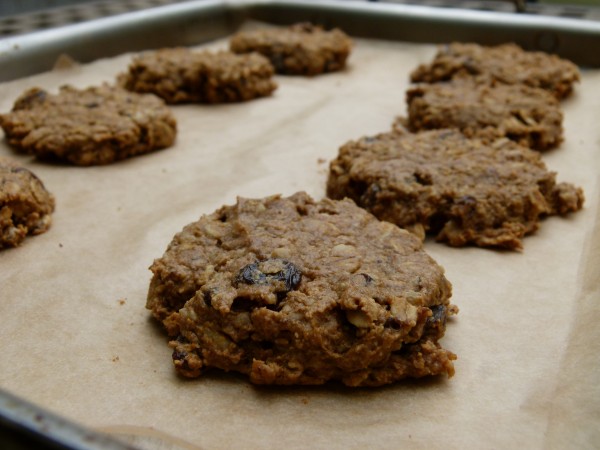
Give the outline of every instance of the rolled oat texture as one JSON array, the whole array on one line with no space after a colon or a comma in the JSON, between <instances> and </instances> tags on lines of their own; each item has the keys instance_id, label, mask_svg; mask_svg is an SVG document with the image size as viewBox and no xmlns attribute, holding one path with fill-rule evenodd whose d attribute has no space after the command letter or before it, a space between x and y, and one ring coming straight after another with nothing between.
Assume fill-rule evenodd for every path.
<instances>
[{"instance_id":1,"label":"rolled oat texture","mask_svg":"<svg viewBox=\"0 0 600 450\"><path fill-rule=\"evenodd\" d=\"M176 135L176 121L168 107L157 96L136 94L113 86L105 85L83 89L64 85L56 95L39 88L33 88L23 93L16 101L11 112L0 115L0 125L4 130L8 143L17 150L43 159L58 160L81 166L101 165L172 146Z\"/></svg>"},{"instance_id":2,"label":"rolled oat texture","mask_svg":"<svg viewBox=\"0 0 600 450\"><path fill-rule=\"evenodd\" d=\"M477 137L489 142L501 138L507 138L527 147L541 151L557 147L563 140L562 114L558 100L545 90L519 84L509 85L498 83L478 83L469 79L420 85L409 89L406 96L408 108L408 125L411 131L445 128L456 128L468 137Z\"/></svg>"},{"instance_id":3,"label":"rolled oat texture","mask_svg":"<svg viewBox=\"0 0 600 450\"><path fill-rule=\"evenodd\" d=\"M278 87L272 77L274 73L273 67L265 57L256 53L239 55L226 51L213 52L205 51L196 51L186 48L167 48L144 53L133 58L127 72L118 76L118 83L128 90L141 93L152 93L160 97L170 104L187 103L204 103L211 104L247 101L270 95Z\"/></svg>"},{"instance_id":4,"label":"rolled oat texture","mask_svg":"<svg viewBox=\"0 0 600 450\"><path fill-rule=\"evenodd\" d=\"M505 138L487 143L479 139L466 137L457 130L443 129L413 133L394 131L349 142L340 148L337 158L331 162L326 194L333 199L350 198L382 220L388 221L411 231L422 238L427 234L435 236L437 240L458 247L468 245L502 248L513 250L521 249L523 237L537 230L542 218L549 215L564 215L582 208L584 197L582 190L568 183L556 183L556 173L547 170L539 153L519 145Z\"/></svg>"},{"instance_id":5,"label":"rolled oat texture","mask_svg":"<svg viewBox=\"0 0 600 450\"><path fill-rule=\"evenodd\" d=\"M352 48L352 41L344 32L338 29L327 31L320 27L309 23L300 23L288 27L280 28L268 28L250 31L243 31L236 34L230 39L230 47L233 52L240 53L257 52L267 57L273 65L277 73L289 75L299 75L312 76L324 73L338 71L344 68Z\"/></svg>"},{"instance_id":6,"label":"rolled oat texture","mask_svg":"<svg viewBox=\"0 0 600 450\"><path fill-rule=\"evenodd\" d=\"M555 55L542 52L526 51L517 45L512 43L495 46L483 46L472 43L452 43L441 47L431 63L423 64L412 72L411 77L412 82L423 82L432 83L448 80L459 77L475 77L510 84L522 84L532 87L544 89L552 93L556 98L561 99L567 97L572 92L574 84L580 80L579 68L570 61L561 58Z\"/></svg>"},{"instance_id":7,"label":"rolled oat texture","mask_svg":"<svg viewBox=\"0 0 600 450\"><path fill-rule=\"evenodd\" d=\"M29 170L16 162L4 157L0 157L0 249L19 246L28 235L36 235L44 232L51 226L51 215L55 207L55 201L53 195L47 191L41 180Z\"/></svg>"},{"instance_id":8,"label":"rolled oat texture","mask_svg":"<svg viewBox=\"0 0 600 450\"><path fill-rule=\"evenodd\" d=\"M447 317L457 312L457 307L449 303L451 288L442 268L425 253L419 239L392 224L381 222L349 200L335 201L327 199L316 202L303 192L287 198L276 196L259 199L239 199L235 205L225 206L187 226L175 236L162 257L154 261L151 269L154 275L149 289L147 307L163 324L171 337L172 357L177 372L186 377L196 377L211 368L244 373L255 384L321 384L333 379L351 386L379 386L405 378L444 374L452 377L454 354L442 348L438 341L444 334Z\"/></svg>"}]
</instances>

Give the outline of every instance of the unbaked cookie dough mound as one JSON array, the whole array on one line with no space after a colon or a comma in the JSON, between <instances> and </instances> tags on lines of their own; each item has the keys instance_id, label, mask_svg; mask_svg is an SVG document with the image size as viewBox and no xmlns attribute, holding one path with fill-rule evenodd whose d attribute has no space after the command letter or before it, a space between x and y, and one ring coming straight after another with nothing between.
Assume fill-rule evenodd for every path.
<instances>
[{"instance_id":1,"label":"unbaked cookie dough mound","mask_svg":"<svg viewBox=\"0 0 600 450\"><path fill-rule=\"evenodd\" d=\"M17 99L11 112L0 115L0 125L3 129L8 143L17 150L44 158L52 158L82 166L101 165L172 146L176 135L176 121L169 108L157 96L136 94L114 86L104 85L82 89L64 85L56 95L38 88L32 88L25 92Z\"/></svg>"},{"instance_id":2,"label":"unbaked cookie dough mound","mask_svg":"<svg viewBox=\"0 0 600 450\"><path fill-rule=\"evenodd\" d=\"M299 23L288 27L278 28L267 28L256 30L239 32L230 39L230 47L233 52L238 53L258 52L269 58L277 73L289 75L299 75L312 76L329 72L338 71L344 68L352 47L352 41L344 32L338 29L327 31L320 27L309 23Z\"/></svg>"},{"instance_id":3,"label":"unbaked cookie dough mound","mask_svg":"<svg viewBox=\"0 0 600 450\"><path fill-rule=\"evenodd\" d=\"M556 183L554 172L548 171L538 152L521 146L507 139L486 143L478 139L468 138L456 130L444 129L416 133L390 132L349 142L340 148L337 158L331 162L326 194L333 199L350 198L380 219L394 223L422 237L427 233L452 246L464 246L470 244L483 247L496 247L514 250L522 248L522 238L536 230L542 217L555 214L564 215L582 208L584 197L582 190L568 183Z\"/></svg>"},{"instance_id":4,"label":"unbaked cookie dough mound","mask_svg":"<svg viewBox=\"0 0 600 450\"><path fill-rule=\"evenodd\" d=\"M476 77L508 84L521 84L547 90L560 100L571 94L574 84L579 81L580 75L578 67L570 61L548 53L532 51L526 51L514 43L509 43L496 46L484 46L473 43L451 43L440 48L431 63L421 65L411 73L412 82L423 82L432 83L448 80L459 77Z\"/></svg>"},{"instance_id":5,"label":"unbaked cookie dough mound","mask_svg":"<svg viewBox=\"0 0 600 450\"><path fill-rule=\"evenodd\" d=\"M274 70L268 59L257 53L240 55L227 51L210 52L206 51L196 51L182 48L167 48L145 53L134 57L127 72L118 76L118 83L129 90L142 93L152 93L160 97L170 104L189 103L204 103L209 104L239 102L246 101L270 95L278 86L273 79Z\"/></svg>"},{"instance_id":6,"label":"unbaked cookie dough mound","mask_svg":"<svg viewBox=\"0 0 600 450\"><path fill-rule=\"evenodd\" d=\"M0 249L19 246L26 236L44 233L51 225L51 215L55 207L55 201L53 195L47 191L42 181L29 170L17 163L4 157L0 157Z\"/></svg>"},{"instance_id":7,"label":"unbaked cookie dough mound","mask_svg":"<svg viewBox=\"0 0 600 450\"><path fill-rule=\"evenodd\" d=\"M235 205L224 207L187 226L175 236L164 255L151 266L153 277L148 294L147 307L165 326L172 339L173 362L178 372L187 377L196 377L209 368L240 372L258 384L320 384L336 379L349 386L379 386L405 378L442 374L453 375L455 354L442 348L438 341L444 334L447 317L457 312L457 308L449 303L451 288L442 268L424 252L420 239L391 224L380 221L349 200L337 201L327 199L317 202L302 192L287 198L276 196L259 199L239 199Z\"/></svg>"}]
</instances>

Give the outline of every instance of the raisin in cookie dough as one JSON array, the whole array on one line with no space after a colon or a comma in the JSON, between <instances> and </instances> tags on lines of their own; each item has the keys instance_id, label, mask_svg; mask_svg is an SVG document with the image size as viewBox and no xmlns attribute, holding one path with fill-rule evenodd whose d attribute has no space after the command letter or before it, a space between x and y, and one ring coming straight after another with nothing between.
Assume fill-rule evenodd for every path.
<instances>
[{"instance_id":1,"label":"raisin in cookie dough","mask_svg":"<svg viewBox=\"0 0 600 450\"><path fill-rule=\"evenodd\" d=\"M262 199L239 199L235 205L224 207L187 226L175 236L164 255L150 266L154 275L149 290L147 306L174 338L172 358L178 373L194 378L210 367L244 373L256 384L321 384L334 379L351 386L378 386L405 378L442 374L453 375L455 354L442 348L438 341L443 336L447 317L458 311L449 301L451 288L442 268L425 253L419 239L392 224L381 222L349 200L315 202L304 192L285 198L274 196Z\"/></svg>"},{"instance_id":2,"label":"raisin in cookie dough","mask_svg":"<svg viewBox=\"0 0 600 450\"><path fill-rule=\"evenodd\" d=\"M512 43L489 47L471 43L453 43L441 47L431 63L421 65L411 73L411 81L432 83L449 80L457 77L474 76L509 84L522 84L547 90L560 99L566 97L572 92L574 83L580 80L579 69L575 64L558 56L542 52L526 51L517 45Z\"/></svg>"},{"instance_id":3,"label":"raisin in cookie dough","mask_svg":"<svg viewBox=\"0 0 600 450\"><path fill-rule=\"evenodd\" d=\"M135 94L113 86L105 85L83 89L64 85L56 95L38 88L33 88L25 92L17 99L11 112L0 115L0 125L3 129L8 143L17 150L44 158L52 158L82 166L101 165L172 146L176 135L176 122L168 107L157 96Z\"/></svg>"},{"instance_id":4,"label":"raisin in cookie dough","mask_svg":"<svg viewBox=\"0 0 600 450\"><path fill-rule=\"evenodd\" d=\"M269 58L277 73L291 75L301 75L312 76L328 72L338 71L344 68L352 47L352 41L343 31L336 29L326 31L319 27L306 22L283 28L271 28L239 32L230 38L230 49L236 53L258 52Z\"/></svg>"},{"instance_id":5,"label":"raisin in cookie dough","mask_svg":"<svg viewBox=\"0 0 600 450\"><path fill-rule=\"evenodd\" d=\"M0 249L10 247L17 247L29 235L36 235L44 232L51 226L51 215L55 207L55 201L53 195L47 191L41 180L25 167L5 157L0 157Z\"/></svg>"},{"instance_id":6,"label":"raisin in cookie dough","mask_svg":"<svg viewBox=\"0 0 600 450\"><path fill-rule=\"evenodd\" d=\"M154 93L170 104L185 103L206 103L210 104L247 101L260 97L268 96L278 87L272 77L274 73L273 67L265 57L256 53L239 55L226 51L213 52L205 51L197 52L187 48L166 48L134 57L127 72L119 76L118 83L129 90L142 93Z\"/></svg>"},{"instance_id":7,"label":"raisin in cookie dough","mask_svg":"<svg viewBox=\"0 0 600 450\"><path fill-rule=\"evenodd\" d=\"M584 199L582 190L568 183L555 183L556 174L547 170L540 153L521 146L507 139L486 143L478 139L466 137L458 131L446 129L419 132L415 134L396 131L349 142L340 148L337 158L331 162L326 194L333 199L350 198L379 218L396 224L422 237L427 233L452 246L474 245L484 247L496 247L514 250L522 248L522 238L536 230L542 217L556 214L563 215L581 209Z\"/></svg>"},{"instance_id":8,"label":"raisin in cookie dough","mask_svg":"<svg viewBox=\"0 0 600 450\"><path fill-rule=\"evenodd\" d=\"M547 91L518 84L514 85L479 83L469 80L453 80L455 81L419 85L408 90L406 97L408 109L408 126L411 131L445 128L456 128L469 137L477 137L488 140L506 137L524 146L541 151L557 147L563 140L562 114L558 100Z\"/></svg>"}]
</instances>

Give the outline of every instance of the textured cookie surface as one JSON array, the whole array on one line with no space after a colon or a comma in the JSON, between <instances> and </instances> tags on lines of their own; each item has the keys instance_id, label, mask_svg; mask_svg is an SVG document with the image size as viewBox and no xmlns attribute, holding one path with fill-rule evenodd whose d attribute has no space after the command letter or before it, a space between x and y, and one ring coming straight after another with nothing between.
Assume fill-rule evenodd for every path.
<instances>
[{"instance_id":1,"label":"textured cookie surface","mask_svg":"<svg viewBox=\"0 0 600 450\"><path fill-rule=\"evenodd\" d=\"M174 141L176 134L176 121L163 101L152 95L140 95L115 87L104 85L85 89L63 86L57 94L51 94L39 88L33 88L25 92L16 100L12 112L0 115L0 123L5 133L8 143L20 151L41 157L58 159L82 166L107 164L119 160L170 146Z\"/></svg>"},{"instance_id":2,"label":"textured cookie surface","mask_svg":"<svg viewBox=\"0 0 600 450\"><path fill-rule=\"evenodd\" d=\"M35 235L45 232L51 225L51 214L54 210L55 204L53 195L47 191L41 180L30 171L17 163L6 158L0 156L0 248L15 247L19 245L27 235Z\"/></svg>"},{"instance_id":3,"label":"textured cookie surface","mask_svg":"<svg viewBox=\"0 0 600 450\"><path fill-rule=\"evenodd\" d=\"M328 196L335 199L349 197L381 219L411 230L417 235L432 234L439 240L454 246L473 244L478 246L520 249L522 245L521 239L538 228L540 217L555 214L563 215L581 208L584 200L582 190L567 183L555 183L555 173L547 170L538 153L506 139L487 144L478 139L468 138L456 130L434 130L414 134L391 132L350 142L341 147L337 158L331 162L327 190Z\"/></svg>"},{"instance_id":4,"label":"textured cookie surface","mask_svg":"<svg viewBox=\"0 0 600 450\"><path fill-rule=\"evenodd\" d=\"M471 43L453 43L441 48L431 63L419 66L411 75L412 81L430 83L449 80L456 77L475 76L493 80L508 84L522 84L547 90L558 98L566 97L572 92L573 84L580 79L579 70L575 64L558 56L540 52L526 51L515 44L506 44L489 47Z\"/></svg>"},{"instance_id":5,"label":"textured cookie surface","mask_svg":"<svg viewBox=\"0 0 600 450\"><path fill-rule=\"evenodd\" d=\"M231 50L237 53L259 52L269 58L277 73L292 75L305 75L310 76L340 70L344 67L351 51L352 41L343 31L336 29L327 32L320 27L307 23L302 23L283 28L272 28L241 32L231 37L230 44Z\"/></svg>"},{"instance_id":6,"label":"textured cookie surface","mask_svg":"<svg viewBox=\"0 0 600 450\"><path fill-rule=\"evenodd\" d=\"M514 85L478 83L469 80L455 81L420 85L407 90L408 120L409 128L413 131L444 128L456 128L469 137L477 137L488 140L494 140L501 137L506 137L524 146L541 151L556 147L562 140L562 114L558 100L547 91L518 84Z\"/></svg>"},{"instance_id":7,"label":"textured cookie surface","mask_svg":"<svg viewBox=\"0 0 600 450\"><path fill-rule=\"evenodd\" d=\"M225 51L213 53L208 51L196 52L186 48L167 48L152 52L145 53L134 58L127 73L119 77L120 84L132 91L144 93L153 93L164 99L168 103L220 103L245 101L269 95L278 87L272 78L273 68L266 58L258 54L238 55Z\"/></svg>"},{"instance_id":8,"label":"textured cookie surface","mask_svg":"<svg viewBox=\"0 0 600 450\"><path fill-rule=\"evenodd\" d=\"M234 206L226 206L188 226L175 236L162 258L156 260L150 269L154 274L149 291L147 305L175 339L171 342L175 367L181 375L196 377L206 368L213 367L247 374L252 382L260 384L321 384L329 380L338 380L350 386L374 386L390 383L403 378L442 374L452 375L454 354L442 348L438 342L444 333L446 318L458 309L449 303L451 287L442 270L423 250L419 239L391 224L379 221L349 200L315 202L306 193L298 193L288 198L240 199Z\"/></svg>"}]
</instances>

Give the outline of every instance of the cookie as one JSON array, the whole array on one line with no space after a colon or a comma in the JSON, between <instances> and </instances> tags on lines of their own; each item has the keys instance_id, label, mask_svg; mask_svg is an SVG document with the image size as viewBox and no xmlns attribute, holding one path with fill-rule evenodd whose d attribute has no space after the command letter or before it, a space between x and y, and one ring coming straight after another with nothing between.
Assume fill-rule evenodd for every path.
<instances>
[{"instance_id":1,"label":"cookie","mask_svg":"<svg viewBox=\"0 0 600 450\"><path fill-rule=\"evenodd\" d=\"M526 51L517 45L512 43L489 47L471 43L453 43L440 48L437 54L431 63L421 65L411 73L411 81L416 82L424 82L431 83L450 80L457 77L474 76L509 84L522 84L547 90L559 99L567 96L573 91L573 84L580 79L579 70L577 66L571 62L554 55L542 52Z\"/></svg>"},{"instance_id":2,"label":"cookie","mask_svg":"<svg viewBox=\"0 0 600 450\"><path fill-rule=\"evenodd\" d=\"M470 244L482 247L494 247L514 250L522 248L522 238L536 230L542 217L556 214L563 215L581 209L584 199L582 190L567 183L555 183L556 174L547 170L540 153L521 146L507 139L486 143L478 139L466 137L457 130L444 129L411 133L390 132L350 142L342 146L336 159L331 162L326 194L333 199L350 198L379 218L399 225L423 237L427 233L452 246L463 246Z\"/></svg>"},{"instance_id":3,"label":"cookie","mask_svg":"<svg viewBox=\"0 0 600 450\"><path fill-rule=\"evenodd\" d=\"M0 157L0 249L19 246L26 236L40 234L46 231L51 225L51 215L55 207L55 201L53 195L47 191L41 180L29 170L17 163L4 157Z\"/></svg>"},{"instance_id":4,"label":"cookie","mask_svg":"<svg viewBox=\"0 0 600 450\"><path fill-rule=\"evenodd\" d=\"M312 76L328 72L338 71L344 68L352 46L352 41L343 31L336 29L325 31L321 27L306 23L302 23L283 28L271 28L240 32L232 36L230 40L230 49L234 52L239 53L258 52L269 58L277 73L291 75L299 75Z\"/></svg>"},{"instance_id":5,"label":"cookie","mask_svg":"<svg viewBox=\"0 0 600 450\"><path fill-rule=\"evenodd\" d=\"M442 374L453 375L454 354L442 348L438 342L445 332L446 318L458 310L449 301L452 286L445 277L443 269L426 254L419 239L391 224L379 221L349 200L315 202L304 192L286 198L275 196L262 199L239 199L234 206L225 206L187 226L175 236L162 258L155 260L151 268L154 275L149 290L147 306L175 339L171 342L173 362L178 373L187 377L198 377L205 369L214 368L246 374L254 384L321 384L334 379L350 386L378 386L405 378Z\"/></svg>"},{"instance_id":6,"label":"cookie","mask_svg":"<svg viewBox=\"0 0 600 450\"><path fill-rule=\"evenodd\" d=\"M145 53L135 57L129 67L129 71L119 77L119 83L127 89L135 92L156 94L170 104L185 103L217 103L240 102L270 95L278 87L272 78L274 71L268 60L259 54L237 55L227 51L221 51L214 53L206 51L196 52L186 48L167 48L152 52Z\"/></svg>"},{"instance_id":7,"label":"cookie","mask_svg":"<svg viewBox=\"0 0 600 450\"><path fill-rule=\"evenodd\" d=\"M25 92L17 99L11 112L0 115L0 123L9 144L19 151L45 158L55 159L82 166L107 164L130 157L171 146L176 136L176 121L163 101L152 95L138 95L113 86L105 85L80 89L70 86L63 86L58 93L53 95L39 88L33 88Z\"/></svg>"},{"instance_id":8,"label":"cookie","mask_svg":"<svg viewBox=\"0 0 600 450\"><path fill-rule=\"evenodd\" d=\"M562 114L559 102L553 95L544 90L519 84L514 85L478 83L468 80L457 80L450 82L444 82L433 84L423 84L408 90L406 95L408 110L408 128L414 131L443 128L457 128L467 136L491 140L505 137L527 147L541 151L556 147L563 141Z\"/></svg>"}]
</instances>

